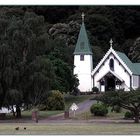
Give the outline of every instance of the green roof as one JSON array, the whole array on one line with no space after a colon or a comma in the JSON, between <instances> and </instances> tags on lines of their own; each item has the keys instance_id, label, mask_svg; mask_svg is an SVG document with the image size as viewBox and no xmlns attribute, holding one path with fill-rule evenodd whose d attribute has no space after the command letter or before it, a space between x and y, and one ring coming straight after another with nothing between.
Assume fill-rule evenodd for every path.
<instances>
[{"instance_id":1,"label":"green roof","mask_svg":"<svg viewBox=\"0 0 140 140\"><path fill-rule=\"evenodd\" d=\"M138 75L140 75L140 63L133 63L133 65L136 70Z\"/></svg>"},{"instance_id":2,"label":"green roof","mask_svg":"<svg viewBox=\"0 0 140 140\"><path fill-rule=\"evenodd\" d=\"M140 63L132 63L128 57L123 53L121 52L115 51L118 55L128 67L132 72L132 73L136 75L140 75Z\"/></svg>"},{"instance_id":3,"label":"green roof","mask_svg":"<svg viewBox=\"0 0 140 140\"><path fill-rule=\"evenodd\" d=\"M84 23L84 21L81 26L81 27L78 38L76 46L74 53L75 55L78 54L92 54L92 52L90 46L90 45L87 34Z\"/></svg>"}]
</instances>

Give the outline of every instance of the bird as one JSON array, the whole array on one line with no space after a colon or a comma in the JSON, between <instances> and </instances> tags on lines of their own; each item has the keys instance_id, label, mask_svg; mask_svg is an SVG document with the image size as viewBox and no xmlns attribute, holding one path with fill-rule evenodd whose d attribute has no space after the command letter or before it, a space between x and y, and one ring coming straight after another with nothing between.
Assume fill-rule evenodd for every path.
<instances>
[{"instance_id":1,"label":"bird","mask_svg":"<svg viewBox=\"0 0 140 140\"><path fill-rule=\"evenodd\" d=\"M26 127L24 127L24 130L26 130Z\"/></svg>"},{"instance_id":2,"label":"bird","mask_svg":"<svg viewBox=\"0 0 140 140\"><path fill-rule=\"evenodd\" d=\"M15 130L19 130L19 127L16 127Z\"/></svg>"}]
</instances>

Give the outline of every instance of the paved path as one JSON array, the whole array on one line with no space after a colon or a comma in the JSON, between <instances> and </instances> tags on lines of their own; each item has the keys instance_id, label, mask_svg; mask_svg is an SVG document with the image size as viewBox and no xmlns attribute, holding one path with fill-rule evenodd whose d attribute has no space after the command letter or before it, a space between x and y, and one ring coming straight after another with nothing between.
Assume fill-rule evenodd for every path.
<instances>
[{"instance_id":1,"label":"paved path","mask_svg":"<svg viewBox=\"0 0 140 140\"><path fill-rule=\"evenodd\" d=\"M91 105L97 102L93 100L86 100L83 102L78 104L79 109L75 112L80 113L85 112L89 110L90 110Z\"/></svg>"},{"instance_id":2,"label":"paved path","mask_svg":"<svg viewBox=\"0 0 140 140\"><path fill-rule=\"evenodd\" d=\"M78 104L77 104L79 108L76 112L76 114L81 114L79 113L87 112L90 108L92 104L96 103L97 102L93 100L85 100L85 101ZM62 113L57 115L51 116L45 119L46 120L64 120L64 113ZM72 113L71 109L69 113L70 117L73 116L73 111Z\"/></svg>"}]
</instances>

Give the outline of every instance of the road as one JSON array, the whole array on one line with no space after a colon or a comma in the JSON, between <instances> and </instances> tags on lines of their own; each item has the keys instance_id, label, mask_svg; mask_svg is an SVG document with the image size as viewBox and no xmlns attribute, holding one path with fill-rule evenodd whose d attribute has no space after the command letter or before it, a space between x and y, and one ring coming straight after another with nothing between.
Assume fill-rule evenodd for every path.
<instances>
[{"instance_id":1,"label":"road","mask_svg":"<svg viewBox=\"0 0 140 140\"><path fill-rule=\"evenodd\" d=\"M96 103L96 101L92 100L85 100L85 101L78 104L76 105L79 107L77 111L76 110L76 114L78 114L89 111L92 104ZM46 120L64 120L64 113L62 113L57 115L51 116L45 119ZM70 110L69 112L69 116L73 116L73 111Z\"/></svg>"}]
</instances>

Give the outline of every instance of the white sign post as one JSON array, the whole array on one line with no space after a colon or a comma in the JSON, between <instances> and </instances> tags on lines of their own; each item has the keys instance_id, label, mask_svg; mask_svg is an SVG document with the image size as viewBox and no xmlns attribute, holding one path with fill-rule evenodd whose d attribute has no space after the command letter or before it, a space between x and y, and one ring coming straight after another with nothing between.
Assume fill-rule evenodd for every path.
<instances>
[{"instance_id":1,"label":"white sign post","mask_svg":"<svg viewBox=\"0 0 140 140\"><path fill-rule=\"evenodd\" d=\"M75 116L75 111L80 108L74 103L73 103L70 108L73 112L74 110L74 118Z\"/></svg>"}]
</instances>

